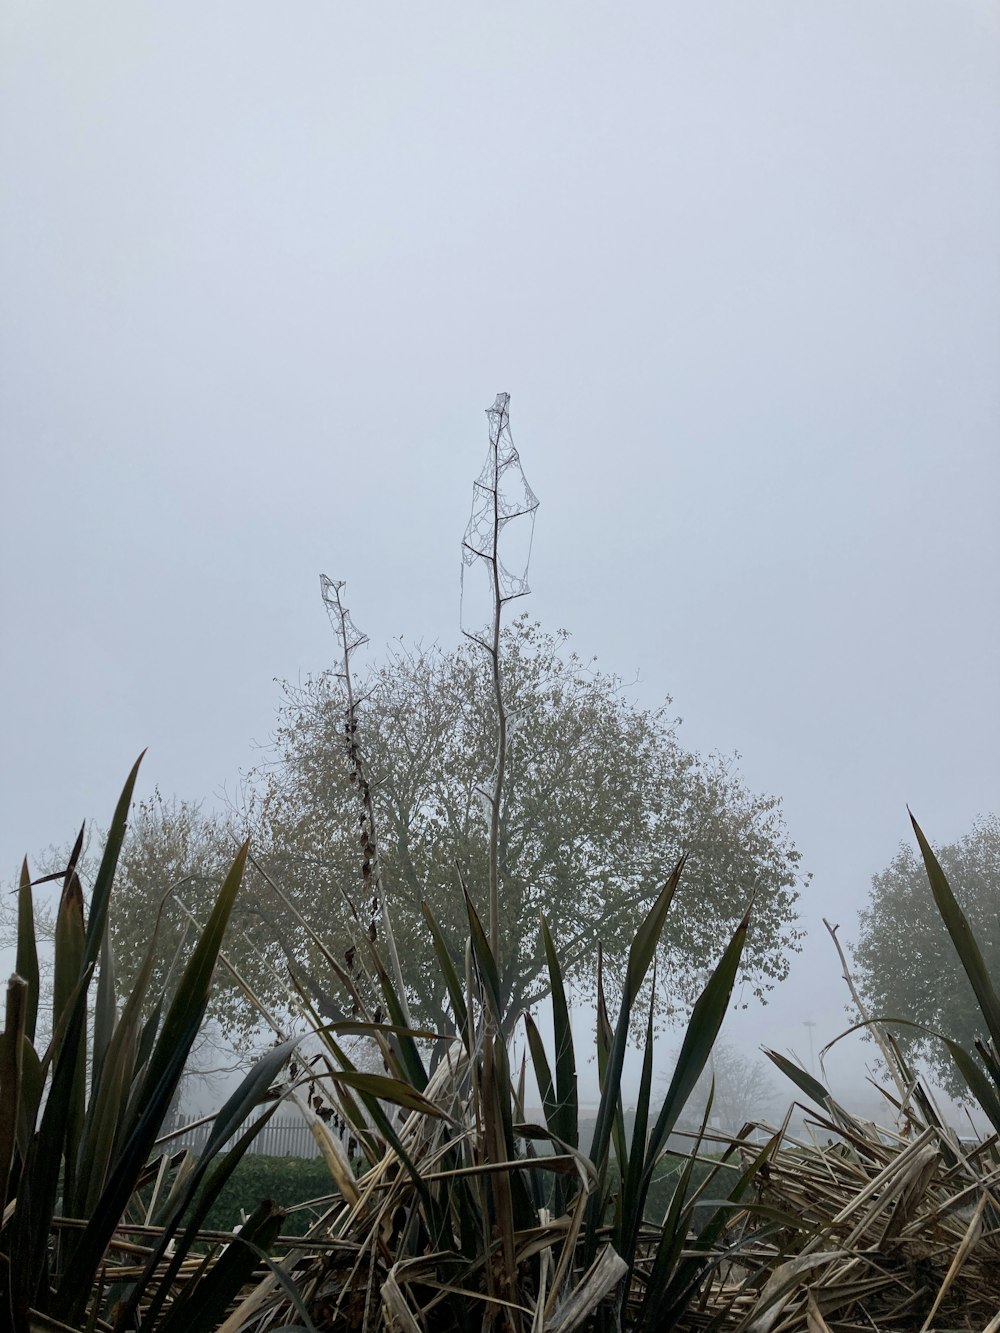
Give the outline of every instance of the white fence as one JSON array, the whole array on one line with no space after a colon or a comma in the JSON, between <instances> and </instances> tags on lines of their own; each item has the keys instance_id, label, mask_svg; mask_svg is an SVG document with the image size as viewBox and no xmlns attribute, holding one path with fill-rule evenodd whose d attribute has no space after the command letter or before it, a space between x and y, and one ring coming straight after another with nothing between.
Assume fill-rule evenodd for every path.
<instances>
[{"instance_id":1,"label":"white fence","mask_svg":"<svg viewBox=\"0 0 1000 1333\"><path fill-rule=\"evenodd\" d=\"M281 1117L275 1116L261 1129L251 1143L248 1152L262 1155L313 1158L320 1156L320 1150L308 1125L299 1117ZM213 1121L187 1126L185 1121L179 1120L164 1126L163 1136L176 1135L163 1144L163 1150L173 1152L187 1150L198 1153L204 1147L213 1129ZM233 1139L226 1146L232 1146Z\"/></svg>"}]
</instances>

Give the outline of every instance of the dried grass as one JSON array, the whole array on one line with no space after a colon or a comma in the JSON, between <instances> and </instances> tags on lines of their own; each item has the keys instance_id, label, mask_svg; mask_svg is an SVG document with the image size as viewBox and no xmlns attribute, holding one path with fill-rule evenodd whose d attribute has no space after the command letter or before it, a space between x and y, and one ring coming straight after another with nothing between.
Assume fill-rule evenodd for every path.
<instances>
[{"instance_id":1,"label":"dried grass","mask_svg":"<svg viewBox=\"0 0 1000 1333\"><path fill-rule=\"evenodd\" d=\"M1000 1303L1000 1161L996 1136L972 1150L964 1149L949 1132L933 1124L892 1132L861 1124L831 1104L829 1115L813 1114L807 1126L811 1136L798 1140L787 1133L756 1180L756 1200L732 1226L726 1242L740 1245L740 1268L717 1278L709 1294L704 1319L688 1326L756 1333L815 1333L828 1327L842 1333L905 1333L985 1329L996 1321ZM789 1223L757 1239L767 1218L784 1216Z\"/></svg>"}]
</instances>

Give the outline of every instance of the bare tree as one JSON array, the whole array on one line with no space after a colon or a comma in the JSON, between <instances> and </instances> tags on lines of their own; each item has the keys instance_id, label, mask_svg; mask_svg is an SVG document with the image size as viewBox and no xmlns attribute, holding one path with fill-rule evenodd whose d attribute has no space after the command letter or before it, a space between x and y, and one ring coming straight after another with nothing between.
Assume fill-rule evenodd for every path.
<instances>
[{"instance_id":1,"label":"bare tree","mask_svg":"<svg viewBox=\"0 0 1000 1333\"><path fill-rule=\"evenodd\" d=\"M778 1094L765 1060L742 1052L731 1042L718 1041L685 1109L684 1116L689 1128L701 1122L710 1092L713 1088L710 1125L726 1134L736 1134L748 1121L766 1118L775 1103Z\"/></svg>"}]
</instances>

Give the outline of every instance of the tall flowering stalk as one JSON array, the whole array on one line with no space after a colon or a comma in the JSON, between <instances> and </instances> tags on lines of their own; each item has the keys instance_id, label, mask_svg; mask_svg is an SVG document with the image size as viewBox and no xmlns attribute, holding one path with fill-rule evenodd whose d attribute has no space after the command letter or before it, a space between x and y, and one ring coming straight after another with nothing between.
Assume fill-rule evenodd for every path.
<instances>
[{"instance_id":1,"label":"tall flowering stalk","mask_svg":"<svg viewBox=\"0 0 1000 1333\"><path fill-rule=\"evenodd\" d=\"M340 596L346 581L335 581L320 575L321 594L331 622L342 648L342 665L335 674L343 681L346 699L344 730L350 780L355 787L359 812L359 839L361 851L361 875L367 903L369 940L375 944L379 922L406 1024L411 1023L399 959L383 887L377 841L375 812L371 786L360 743L358 719L358 701L354 692L350 659L356 650L368 642L368 636L357 628Z\"/></svg>"},{"instance_id":2,"label":"tall flowering stalk","mask_svg":"<svg viewBox=\"0 0 1000 1333\"><path fill-rule=\"evenodd\" d=\"M500 392L487 412L489 423L489 449L485 465L474 483L472 511L462 543L463 633L486 651L490 663L497 716L497 758L485 796L489 805L489 936L491 950L499 968L501 959L499 892L499 850L501 811L506 762L508 719L503 696L500 656L500 641L503 606L530 591L527 579L535 517L539 502L527 482L509 429L509 393ZM466 628L465 587L467 570L486 569L491 610L486 628ZM501 545L510 546L509 524L520 517L527 520L528 538L519 574L501 559Z\"/></svg>"}]
</instances>

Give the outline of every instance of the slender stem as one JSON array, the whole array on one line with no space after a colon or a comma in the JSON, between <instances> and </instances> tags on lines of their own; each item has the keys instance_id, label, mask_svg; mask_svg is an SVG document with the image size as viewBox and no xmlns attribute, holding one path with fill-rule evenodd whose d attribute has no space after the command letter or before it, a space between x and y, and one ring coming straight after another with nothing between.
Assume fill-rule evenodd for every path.
<instances>
[{"instance_id":1,"label":"slender stem","mask_svg":"<svg viewBox=\"0 0 1000 1333\"><path fill-rule=\"evenodd\" d=\"M902 1103L906 1102L908 1094L905 1084L899 1072L898 1063L887 1045L881 1025L871 1019L856 988L845 954L838 937L839 925L833 925L824 917L823 922L835 946L842 968L842 976L847 985L853 1002L863 1022L867 1023L885 1062L888 1071L895 1083ZM813 1036L810 1030L810 1041Z\"/></svg>"},{"instance_id":2,"label":"slender stem","mask_svg":"<svg viewBox=\"0 0 1000 1333\"><path fill-rule=\"evenodd\" d=\"M491 633L464 632L489 656L497 721L497 751L491 791L485 793L490 807L488 854L489 942L499 972L503 975L500 918L501 853L508 849L508 841L502 818L503 792L507 762L508 720L503 697L501 662L501 622L504 603L527 593L526 580L512 580L509 587L503 586L506 573L500 561L499 544L502 527L513 518L528 517L532 523L537 501L527 484L509 434L507 407L509 394L498 394L495 403L488 411L490 426L490 450L486 467L474 485L472 514L463 544L463 564L480 559L487 565L492 585L493 607ZM508 502L501 494L501 473L514 466L524 489L523 500ZM505 438L510 447L507 455L502 454ZM490 537L486 535L487 522L491 528Z\"/></svg>"},{"instance_id":3,"label":"slender stem","mask_svg":"<svg viewBox=\"0 0 1000 1333\"><path fill-rule=\"evenodd\" d=\"M499 431L493 441L494 467L492 555L490 560L494 599L493 631L490 652L494 693L497 712L497 758L491 802L489 857L489 908L490 942L498 970L501 966L501 953L499 907L499 843L501 808L506 761L507 735L507 719L503 701L500 665L500 639L503 599L500 584L498 546L500 526L499 503Z\"/></svg>"}]
</instances>

